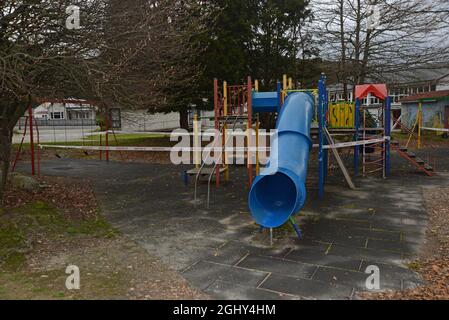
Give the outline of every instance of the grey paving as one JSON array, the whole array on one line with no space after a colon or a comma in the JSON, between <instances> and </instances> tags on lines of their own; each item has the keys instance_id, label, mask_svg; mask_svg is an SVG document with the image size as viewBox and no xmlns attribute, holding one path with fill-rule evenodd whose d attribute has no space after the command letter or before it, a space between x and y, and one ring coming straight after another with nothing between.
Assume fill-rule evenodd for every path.
<instances>
[{"instance_id":1,"label":"grey paving","mask_svg":"<svg viewBox=\"0 0 449 320\"><path fill-rule=\"evenodd\" d=\"M262 232L252 220L247 207L247 185L245 168L233 168L230 181L220 188L212 190L211 209L205 208L206 184L199 186L200 201L196 209L193 203L193 188L183 184L183 172L190 168L164 165L126 164L71 160L46 161L42 165L43 173L48 175L92 178L96 194L103 213L110 222L139 243L148 251L179 272L194 285L218 299L351 299L358 290L365 290L366 268L375 264L381 271L381 289L410 289L423 281L407 267L407 263L415 258L424 240L427 219L422 192L423 187L448 185L449 175L444 167L438 177L428 178L405 166L394 172L390 179L355 179L359 190L351 191L342 186L341 177L330 175L325 201L318 201L316 186L312 179L308 182L309 196L305 208L297 219L305 238L299 241L291 228L285 227L274 231L274 244L271 248L267 231Z\"/></svg>"}]
</instances>

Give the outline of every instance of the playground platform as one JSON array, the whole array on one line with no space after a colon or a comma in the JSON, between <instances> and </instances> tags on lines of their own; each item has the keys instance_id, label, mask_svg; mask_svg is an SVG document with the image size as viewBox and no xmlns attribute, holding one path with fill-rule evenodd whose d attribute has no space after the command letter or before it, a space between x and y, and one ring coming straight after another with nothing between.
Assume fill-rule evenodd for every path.
<instances>
[{"instance_id":1,"label":"playground platform","mask_svg":"<svg viewBox=\"0 0 449 320\"><path fill-rule=\"evenodd\" d=\"M388 181L374 178L357 183L358 189L354 191L342 187L341 177L330 176L325 201L318 201L315 183L310 183L310 195L298 221L304 233L304 239L299 241L293 231L287 228L276 230L272 248L266 233L261 233L248 212L247 203L245 168L234 169L242 170L233 180L221 186L221 192L215 192L211 199L211 209L206 209L205 191L208 185L200 185L201 196L199 204L195 210L192 200L192 188L184 185L183 174L188 168L165 165L129 164L65 159L42 162L42 171L44 175L92 178L96 194L104 216L115 226L163 262L181 273L192 285L201 289L213 298L224 299L353 299L358 291L365 291L366 268L371 265L379 266L381 278L381 290L400 290L414 287L422 282L406 265L416 257L425 238L427 218L423 197L423 188L449 185L449 168L439 167L439 174L434 177L427 177L408 166L397 167ZM440 159L448 156L448 151L441 151ZM28 170L24 164L21 169Z\"/></svg>"}]
</instances>

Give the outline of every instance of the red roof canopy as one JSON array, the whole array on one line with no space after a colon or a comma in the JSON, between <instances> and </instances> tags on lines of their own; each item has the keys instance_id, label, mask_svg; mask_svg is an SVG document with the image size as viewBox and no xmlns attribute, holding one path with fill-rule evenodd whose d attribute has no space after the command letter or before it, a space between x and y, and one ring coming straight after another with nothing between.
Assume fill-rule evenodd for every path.
<instances>
[{"instance_id":1,"label":"red roof canopy","mask_svg":"<svg viewBox=\"0 0 449 320\"><path fill-rule=\"evenodd\" d=\"M387 85L385 84L368 84L366 85L360 85L356 86L355 93L355 97L359 99L363 99L367 97L369 93L370 94L371 94L378 98L382 100L385 100L388 95Z\"/></svg>"}]
</instances>

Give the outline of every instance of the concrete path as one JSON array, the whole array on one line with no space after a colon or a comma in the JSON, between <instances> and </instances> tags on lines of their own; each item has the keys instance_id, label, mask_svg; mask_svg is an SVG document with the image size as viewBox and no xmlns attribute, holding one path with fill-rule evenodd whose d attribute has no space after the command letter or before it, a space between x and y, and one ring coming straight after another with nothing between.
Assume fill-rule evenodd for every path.
<instances>
[{"instance_id":1,"label":"concrete path","mask_svg":"<svg viewBox=\"0 0 449 320\"><path fill-rule=\"evenodd\" d=\"M159 165L105 163L93 161L59 160L43 163L43 173L51 176L92 177L101 207L106 218L126 234L138 242L151 253L179 272L194 285L215 298L228 299L351 299L356 291L366 290L367 267L374 265L380 269L381 290L400 290L415 286L421 282L416 274L407 268L407 263L413 260L423 242L428 217L423 205L422 186L444 184L449 180L440 177L428 178L417 175L399 175L387 180L376 179L356 181L360 189L353 192L339 185L327 187L326 201L318 202L314 184L309 186L309 199L305 208L298 220L304 233L304 239L299 241L292 230L286 227L275 231L274 247L270 247L267 233L261 232L248 213L245 169L237 169L232 171L232 181L218 190L213 189L211 209L207 211L205 203L206 185L200 187L201 202L197 209L194 208L192 183L187 188L183 182L183 172L188 168Z\"/></svg>"}]
</instances>

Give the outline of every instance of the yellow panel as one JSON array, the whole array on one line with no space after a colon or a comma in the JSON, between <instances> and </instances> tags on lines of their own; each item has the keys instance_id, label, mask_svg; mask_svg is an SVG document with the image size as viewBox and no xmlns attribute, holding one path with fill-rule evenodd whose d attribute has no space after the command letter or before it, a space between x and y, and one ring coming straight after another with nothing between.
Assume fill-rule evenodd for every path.
<instances>
[{"instance_id":1,"label":"yellow panel","mask_svg":"<svg viewBox=\"0 0 449 320\"><path fill-rule=\"evenodd\" d=\"M329 117L329 122L330 128L349 129L354 128L355 121L355 105L350 103L334 103L329 105L329 110L330 114Z\"/></svg>"}]
</instances>

